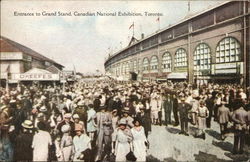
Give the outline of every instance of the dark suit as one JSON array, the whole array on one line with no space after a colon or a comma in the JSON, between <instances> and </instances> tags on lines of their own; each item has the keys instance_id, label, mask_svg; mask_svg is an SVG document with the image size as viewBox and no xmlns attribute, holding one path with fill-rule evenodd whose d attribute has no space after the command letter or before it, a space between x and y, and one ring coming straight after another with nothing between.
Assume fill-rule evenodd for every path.
<instances>
[{"instance_id":1,"label":"dark suit","mask_svg":"<svg viewBox=\"0 0 250 162\"><path fill-rule=\"evenodd\" d=\"M218 121L220 125L221 137L223 139L225 138L224 135L227 131L227 125L230 119L230 112L229 108L224 106L223 104L221 107L219 107L217 114Z\"/></svg>"},{"instance_id":2,"label":"dark suit","mask_svg":"<svg viewBox=\"0 0 250 162\"><path fill-rule=\"evenodd\" d=\"M180 103L178 105L178 109L180 118L181 130L182 132L187 133L188 131L188 114L190 109L191 111L191 105L185 102Z\"/></svg>"},{"instance_id":3,"label":"dark suit","mask_svg":"<svg viewBox=\"0 0 250 162\"><path fill-rule=\"evenodd\" d=\"M149 112L145 111L147 112L144 112L144 114L139 113L137 116L137 117L141 122L141 124L144 128L145 134L147 138L148 136L148 132L152 131L151 130L151 120Z\"/></svg>"},{"instance_id":4,"label":"dark suit","mask_svg":"<svg viewBox=\"0 0 250 162\"><path fill-rule=\"evenodd\" d=\"M234 153L243 153L243 149L245 141L246 126L248 119L248 115L246 111L245 111L243 107L241 107L233 112L232 119L234 122L235 133L234 134L234 150L233 148Z\"/></svg>"}]
</instances>

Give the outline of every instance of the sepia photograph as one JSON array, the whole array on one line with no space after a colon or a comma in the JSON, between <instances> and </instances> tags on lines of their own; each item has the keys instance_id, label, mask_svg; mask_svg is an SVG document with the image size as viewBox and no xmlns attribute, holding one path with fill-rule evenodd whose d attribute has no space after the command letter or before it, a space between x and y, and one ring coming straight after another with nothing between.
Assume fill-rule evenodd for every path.
<instances>
[{"instance_id":1,"label":"sepia photograph","mask_svg":"<svg viewBox=\"0 0 250 162\"><path fill-rule=\"evenodd\" d=\"M0 25L0 162L61 162L173 162L186 161L209 162L243 161L250 162L250 1L180 0L92 0L0 0Z\"/></svg>"}]
</instances>

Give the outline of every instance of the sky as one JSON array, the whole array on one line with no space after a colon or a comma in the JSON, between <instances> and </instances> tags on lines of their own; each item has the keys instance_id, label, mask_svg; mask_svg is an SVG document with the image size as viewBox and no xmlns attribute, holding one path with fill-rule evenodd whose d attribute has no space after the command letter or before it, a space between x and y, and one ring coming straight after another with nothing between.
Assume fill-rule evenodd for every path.
<instances>
[{"instance_id":1,"label":"sky","mask_svg":"<svg viewBox=\"0 0 250 162\"><path fill-rule=\"evenodd\" d=\"M215 1L190 1L190 11L188 11L188 1L48 1L36 1L10 0L12 1L3 0L1 3L1 35L13 40L30 48L47 57L52 59L65 66L65 70L73 70L75 66L76 72L81 72L87 74L93 74L98 70L104 73L104 63L109 53L114 53L128 46L129 41L133 35L133 30L128 28L134 23L134 29L135 37L140 39L143 32L145 36L155 33L159 29L165 28L182 20L188 15L192 15L202 11L221 2ZM89 12L93 13L100 12L105 13L122 12L131 12L142 13L142 16L74 16L74 12L83 13ZM43 16L41 12L52 13L57 12L71 13L72 16L58 16ZM40 16L15 16L13 12L22 13L40 13ZM158 16L145 16L144 12L155 13L161 13L160 20L161 21L157 22Z\"/></svg>"}]
</instances>

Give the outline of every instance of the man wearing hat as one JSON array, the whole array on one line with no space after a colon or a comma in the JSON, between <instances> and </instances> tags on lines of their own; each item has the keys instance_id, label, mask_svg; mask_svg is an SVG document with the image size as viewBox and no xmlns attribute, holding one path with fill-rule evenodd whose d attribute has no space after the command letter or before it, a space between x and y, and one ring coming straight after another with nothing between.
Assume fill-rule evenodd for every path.
<instances>
[{"instance_id":1,"label":"man wearing hat","mask_svg":"<svg viewBox=\"0 0 250 162\"><path fill-rule=\"evenodd\" d=\"M15 127L15 132L18 133L19 133L22 128L22 124L25 120L26 119L26 115L22 107L22 105L20 101L18 99L16 103L17 103L17 106L15 112L14 110L13 120L13 124Z\"/></svg>"},{"instance_id":2,"label":"man wearing hat","mask_svg":"<svg viewBox=\"0 0 250 162\"><path fill-rule=\"evenodd\" d=\"M96 119L97 131L97 142L96 140L97 148L97 152L96 161L101 160L102 160L105 155L109 155L111 152L111 134L113 133L112 124L112 117L111 113L107 112L106 111L106 107L102 106L100 108L100 112L97 112L95 117L94 118ZM102 146L105 145L104 147Z\"/></svg>"},{"instance_id":3,"label":"man wearing hat","mask_svg":"<svg viewBox=\"0 0 250 162\"><path fill-rule=\"evenodd\" d=\"M185 102L185 97L181 97L180 101L181 99L181 101L178 105L179 116L180 118L181 132L178 134L183 134L188 136L189 135L188 132L188 114L190 109L191 111L191 105Z\"/></svg>"},{"instance_id":4,"label":"man wearing hat","mask_svg":"<svg viewBox=\"0 0 250 162\"><path fill-rule=\"evenodd\" d=\"M229 108L225 106L226 102L224 101L222 101L222 105L218 108L217 119L218 117L218 122L220 125L221 138L223 141L226 137L225 134L227 131L227 126L231 116L230 113L230 112Z\"/></svg>"},{"instance_id":5,"label":"man wearing hat","mask_svg":"<svg viewBox=\"0 0 250 162\"><path fill-rule=\"evenodd\" d=\"M14 145L14 161L32 161L33 157L33 152L32 145L33 135L32 133L33 125L32 121L28 120L25 120L22 124L23 129L22 133L21 133L16 137Z\"/></svg>"},{"instance_id":6,"label":"man wearing hat","mask_svg":"<svg viewBox=\"0 0 250 162\"><path fill-rule=\"evenodd\" d=\"M239 100L237 104L236 102L235 109L237 109L233 112L232 119L234 123L234 144L233 153L236 154L241 154L243 153L243 149L245 144L245 134L247 129L247 125L248 117L247 111L245 111L243 107L244 105L243 101L241 101Z\"/></svg>"},{"instance_id":7,"label":"man wearing hat","mask_svg":"<svg viewBox=\"0 0 250 162\"><path fill-rule=\"evenodd\" d=\"M85 130L87 126L87 111L88 107L83 103L85 102L79 101L76 108L75 109L73 113L74 114L78 114L79 116L80 121L83 121Z\"/></svg>"}]
</instances>

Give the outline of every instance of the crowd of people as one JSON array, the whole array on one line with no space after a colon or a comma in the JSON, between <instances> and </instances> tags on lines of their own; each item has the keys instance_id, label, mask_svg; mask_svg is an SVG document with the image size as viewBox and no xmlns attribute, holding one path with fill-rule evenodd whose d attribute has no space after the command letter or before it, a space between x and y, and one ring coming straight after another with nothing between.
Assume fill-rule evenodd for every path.
<instances>
[{"instance_id":1,"label":"crowd of people","mask_svg":"<svg viewBox=\"0 0 250 162\"><path fill-rule=\"evenodd\" d=\"M212 84L204 85L199 87L182 82L174 84L170 82L161 83L125 82L120 82L112 80L97 80L93 81L79 81L73 84L68 84L65 89L58 85L50 86L41 84L25 85L21 85L8 91L2 87L0 91L0 160L13 161L25 160L36 161L45 161L49 160L58 161L83 161L87 162L98 161L146 161L147 152L150 146L148 138L151 132L151 125L167 126L172 125L176 127L180 125L180 133L189 137L189 123L197 127L199 131L196 133L195 137L205 139L205 128L211 129L211 121L214 120L220 125L221 140L225 139L229 130L230 123L233 123L234 143L233 153L238 154L243 153L245 144L249 142L250 112L250 89L243 90L239 85L224 85Z\"/></svg>"}]
</instances>

